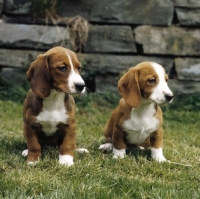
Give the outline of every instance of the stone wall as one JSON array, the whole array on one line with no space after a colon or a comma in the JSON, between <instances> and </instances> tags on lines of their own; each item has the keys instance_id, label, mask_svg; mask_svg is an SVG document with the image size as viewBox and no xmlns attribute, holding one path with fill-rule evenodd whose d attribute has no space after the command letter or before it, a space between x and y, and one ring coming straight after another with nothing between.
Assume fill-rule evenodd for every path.
<instances>
[{"instance_id":1,"label":"stone wall","mask_svg":"<svg viewBox=\"0 0 200 199\"><path fill-rule=\"evenodd\" d=\"M70 0L63 1L59 11L60 18L65 19L68 17L81 16L89 22L89 29L87 43L77 53L80 60L85 68L84 76L90 88L98 92L103 92L107 90L117 93L117 82L121 74L131 67L143 61L154 61L163 65L169 74L170 78L169 84L175 93L189 93L200 92L200 1L196 0L128 0L124 1L118 0L114 1L100 0ZM76 32L71 32L69 25L62 20L55 22L50 16L44 19L35 17L37 13L33 13L31 1L20 0L16 1L12 0L0 0L0 11L1 15L0 30L0 65L3 74L7 73L9 68L13 68L28 67L38 54L42 53L54 46L61 45L77 52L78 47L75 45L77 38Z\"/></svg>"}]
</instances>

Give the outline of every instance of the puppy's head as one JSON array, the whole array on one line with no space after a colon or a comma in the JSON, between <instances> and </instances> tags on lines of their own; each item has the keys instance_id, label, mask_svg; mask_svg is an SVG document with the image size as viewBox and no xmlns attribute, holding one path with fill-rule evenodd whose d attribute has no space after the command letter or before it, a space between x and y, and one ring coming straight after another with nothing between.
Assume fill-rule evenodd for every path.
<instances>
[{"instance_id":1,"label":"puppy's head","mask_svg":"<svg viewBox=\"0 0 200 199\"><path fill-rule=\"evenodd\" d=\"M143 62L130 69L127 73L122 76L118 83L118 88L120 93L126 102L126 103L132 107L138 107L141 103L142 98L152 101L158 104L162 104L167 102L171 102L173 97L173 94L167 85L168 77L165 72L164 68L160 65L154 62Z\"/></svg>"},{"instance_id":2,"label":"puppy's head","mask_svg":"<svg viewBox=\"0 0 200 199\"><path fill-rule=\"evenodd\" d=\"M61 47L54 47L48 51L44 54L40 54L37 58L31 65L27 73L27 78L30 82L31 88L39 97L43 98L48 97L50 93L50 89L55 89L62 92L71 94L84 93L85 91L85 84L83 80L80 75L81 69L81 65L77 58L75 53L65 48Z\"/></svg>"}]
</instances>

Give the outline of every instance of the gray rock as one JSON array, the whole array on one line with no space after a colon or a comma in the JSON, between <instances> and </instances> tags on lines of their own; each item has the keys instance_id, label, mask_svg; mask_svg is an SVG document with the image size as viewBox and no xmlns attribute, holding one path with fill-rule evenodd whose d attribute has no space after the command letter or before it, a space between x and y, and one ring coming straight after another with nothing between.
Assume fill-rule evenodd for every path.
<instances>
[{"instance_id":1,"label":"gray rock","mask_svg":"<svg viewBox=\"0 0 200 199\"><path fill-rule=\"evenodd\" d=\"M170 71L173 65L173 59L169 58L153 57L155 56L150 57L146 56L128 55L115 55L89 54L78 54L79 59L86 68L94 73L98 74L102 73L104 74L109 72L110 73L118 74L122 72L123 71L127 71L130 67L134 67L135 66L139 63L145 61L152 61L156 62L160 64L164 67L167 72L171 72Z\"/></svg>"},{"instance_id":2,"label":"gray rock","mask_svg":"<svg viewBox=\"0 0 200 199\"><path fill-rule=\"evenodd\" d=\"M189 26L199 26L200 24L200 8L196 9L197 8L193 9L181 8L176 8L176 11L177 15L180 25Z\"/></svg>"},{"instance_id":3,"label":"gray rock","mask_svg":"<svg viewBox=\"0 0 200 199\"><path fill-rule=\"evenodd\" d=\"M129 69L129 68L134 66L141 62L146 61L153 61L158 63L162 65L166 70L168 73L170 71L173 65L173 59L169 58L154 57L142 56L132 55L134 56L120 55L111 55L91 54L77 54L78 58L82 64L85 69L98 74L102 73L104 74L108 72L116 74L118 74ZM0 65L6 67L18 67L29 66L32 61L35 60L38 55L43 53L46 51L22 50L16 50L0 49Z\"/></svg>"},{"instance_id":4,"label":"gray rock","mask_svg":"<svg viewBox=\"0 0 200 199\"><path fill-rule=\"evenodd\" d=\"M23 14L28 15L30 11L31 3L30 1L20 0L14 1L16 0L6 0L5 3L5 14L15 14L15 15L17 14L21 15Z\"/></svg>"},{"instance_id":5,"label":"gray rock","mask_svg":"<svg viewBox=\"0 0 200 199\"><path fill-rule=\"evenodd\" d=\"M171 25L172 20L173 16L173 11L174 9L172 0L146 0L145 3L142 1L135 0L119 1L121 0L107 2L107 0L97 1L99 0L82 0L80 1L69 1L63 4L60 9L56 8L55 11L62 17L73 17L79 15L92 22L102 22L120 24L118 23L131 24L141 24L164 25ZM7 0L5 14L18 14L20 15L25 14L29 15L31 6L29 2L22 0L17 1L11 0ZM35 17L37 17L37 13L34 13ZM41 10L37 12L41 14Z\"/></svg>"},{"instance_id":6,"label":"gray rock","mask_svg":"<svg viewBox=\"0 0 200 199\"><path fill-rule=\"evenodd\" d=\"M168 81L168 84L170 88L175 95L178 94L188 94L186 95L190 94L195 93L200 93L200 89L199 82L189 81L180 80L174 79L172 79Z\"/></svg>"},{"instance_id":7,"label":"gray rock","mask_svg":"<svg viewBox=\"0 0 200 199\"><path fill-rule=\"evenodd\" d=\"M164 66L167 71L170 71L173 65L173 59L169 58L165 58L142 56L125 56L90 54L77 54L77 55L83 66L83 75L85 71L89 71L89 74L93 74L95 77L96 87L96 91L100 92L109 91L113 92L117 92L117 82L120 76L125 72L131 67L143 61L147 61L148 60L157 62ZM200 92L199 79L199 67L200 59L186 58L177 58L175 61L175 65L177 73L179 79L175 80L175 79L169 81L170 88L176 93L191 93ZM0 49L0 66L4 68L5 77L10 70L6 68L22 68L20 67L28 68L33 60L34 61L39 54L42 54L46 51L22 50L16 50ZM191 78L186 79L188 75L192 74ZM184 73L182 75L182 69ZM188 81L192 79L194 81Z\"/></svg>"},{"instance_id":8,"label":"gray rock","mask_svg":"<svg viewBox=\"0 0 200 199\"><path fill-rule=\"evenodd\" d=\"M11 68L15 67L18 68L22 67L27 68L30 66L31 62L35 60L39 54L43 54L45 52L41 51L27 50L14 50L4 49L0 49L0 65L4 67Z\"/></svg>"},{"instance_id":9,"label":"gray rock","mask_svg":"<svg viewBox=\"0 0 200 199\"><path fill-rule=\"evenodd\" d=\"M86 33L84 31L86 30L80 30L80 27L78 30L71 28L69 28L65 23L65 26L61 26L55 25L51 26L45 25L33 25L2 23L0 23L0 46L6 47L23 48L34 49L47 50L50 48L58 45L62 46L67 47L75 51L78 51L81 45L78 44L82 43L80 42L85 43L85 37ZM87 23L84 19L83 20Z\"/></svg>"},{"instance_id":10,"label":"gray rock","mask_svg":"<svg viewBox=\"0 0 200 199\"><path fill-rule=\"evenodd\" d=\"M177 7L184 7L191 8L195 8L199 7L200 9L200 1L198 0L174 0L174 5Z\"/></svg>"},{"instance_id":11,"label":"gray rock","mask_svg":"<svg viewBox=\"0 0 200 199\"><path fill-rule=\"evenodd\" d=\"M196 81L200 81L200 59L196 58L176 58L175 61L175 67L177 72L178 78L178 79L182 80L186 80L188 82L187 80Z\"/></svg>"},{"instance_id":12,"label":"gray rock","mask_svg":"<svg viewBox=\"0 0 200 199\"><path fill-rule=\"evenodd\" d=\"M98 1L100 0L82 0L80 1L70 1L63 5L62 11L59 13L63 16L72 17L76 15L80 15L90 22L101 22L123 24L121 23L128 24L142 24L163 25L171 25L173 14L174 9L173 4L171 0L149 0L143 1L133 0L119 1L121 0L114 1L110 1L104 0Z\"/></svg>"},{"instance_id":13,"label":"gray rock","mask_svg":"<svg viewBox=\"0 0 200 199\"><path fill-rule=\"evenodd\" d=\"M0 23L0 46L9 47L13 47L35 49L43 49L47 50L52 47L54 46L61 45L67 47L69 47L69 34L66 28L62 27L50 26L26 25L22 24L12 24Z\"/></svg>"},{"instance_id":14,"label":"gray rock","mask_svg":"<svg viewBox=\"0 0 200 199\"><path fill-rule=\"evenodd\" d=\"M95 81L96 89L95 91L99 93L103 93L108 91L111 92L118 93L118 84L119 76L115 75L107 74L103 74L105 75L99 75L95 76Z\"/></svg>"},{"instance_id":15,"label":"gray rock","mask_svg":"<svg viewBox=\"0 0 200 199\"><path fill-rule=\"evenodd\" d=\"M84 52L88 53L89 52L93 52L121 53L125 53L136 52L136 49L132 32L131 27L127 26L119 26L115 25L107 26L101 26L97 25L99 26L90 26L90 28L87 42L84 48Z\"/></svg>"},{"instance_id":16,"label":"gray rock","mask_svg":"<svg viewBox=\"0 0 200 199\"><path fill-rule=\"evenodd\" d=\"M0 18L3 17L1 16L4 8L4 0L0 0Z\"/></svg>"},{"instance_id":17,"label":"gray rock","mask_svg":"<svg viewBox=\"0 0 200 199\"><path fill-rule=\"evenodd\" d=\"M168 27L161 27L143 26L139 26L134 30L136 42L142 45L144 53L149 54L175 55L200 55L200 29L191 29L175 27L176 26Z\"/></svg>"},{"instance_id":18,"label":"gray rock","mask_svg":"<svg viewBox=\"0 0 200 199\"><path fill-rule=\"evenodd\" d=\"M21 76L25 76L25 73L21 73L23 72L19 69L21 68L2 68L0 72L0 76L1 75L6 79L15 79L13 78L17 75L18 76L23 75Z\"/></svg>"}]
</instances>

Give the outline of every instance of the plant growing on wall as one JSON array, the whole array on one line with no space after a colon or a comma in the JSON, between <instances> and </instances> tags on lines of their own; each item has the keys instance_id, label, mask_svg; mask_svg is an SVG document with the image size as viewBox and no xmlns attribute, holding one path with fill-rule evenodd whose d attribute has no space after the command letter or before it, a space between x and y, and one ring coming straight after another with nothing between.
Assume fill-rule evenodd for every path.
<instances>
[{"instance_id":1,"label":"plant growing on wall","mask_svg":"<svg viewBox=\"0 0 200 199\"><path fill-rule=\"evenodd\" d=\"M85 44L87 40L89 29L89 25L87 21L82 17L80 16L70 17L64 17L64 18L58 14L63 5L63 4L67 2L63 0L31 0L31 4L30 11L31 15L36 21L39 20L44 20L47 25L52 24L56 26L59 32L59 28L58 25L66 25L69 30L70 34L70 38L72 38L70 41L70 45L73 50L77 52L81 52L83 47Z\"/></svg>"},{"instance_id":2,"label":"plant growing on wall","mask_svg":"<svg viewBox=\"0 0 200 199\"><path fill-rule=\"evenodd\" d=\"M50 13L53 18L57 19L59 17L57 13L59 12L59 10L62 6L65 1L63 0L31 0L31 4L30 11L31 15L36 19L44 19L48 17L48 13Z\"/></svg>"}]
</instances>

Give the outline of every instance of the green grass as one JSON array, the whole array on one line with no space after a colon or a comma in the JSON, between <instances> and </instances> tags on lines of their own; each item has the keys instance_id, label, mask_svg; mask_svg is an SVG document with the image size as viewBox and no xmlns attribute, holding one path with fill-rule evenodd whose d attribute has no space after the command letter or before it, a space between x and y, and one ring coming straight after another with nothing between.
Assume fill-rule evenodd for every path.
<instances>
[{"instance_id":1,"label":"green grass","mask_svg":"<svg viewBox=\"0 0 200 199\"><path fill-rule=\"evenodd\" d=\"M85 155L75 154L75 165L68 168L58 164L58 150L54 148L46 148L43 153L40 163L33 167L26 165L25 159L21 155L22 150L26 149L26 145L22 135L22 105L9 101L0 101L0 198L15 199L52 199L72 199L70 198L79 199L127 199L131 198L138 199L190 199L200 198L200 110L198 104L193 103L194 99L188 104L189 98L174 100L173 104L166 107L162 107L164 114L164 154L166 158L174 162L180 163L184 165L165 163L160 164L149 159L150 150L141 151L137 150L130 151L125 159L117 160L113 159L111 154L102 154L98 149L99 145L105 141L102 132L106 122L117 103L117 96L109 94L102 96L94 94L86 97L76 99L77 103L77 146L89 148L90 154ZM185 166L189 164L193 167Z\"/></svg>"}]
</instances>

